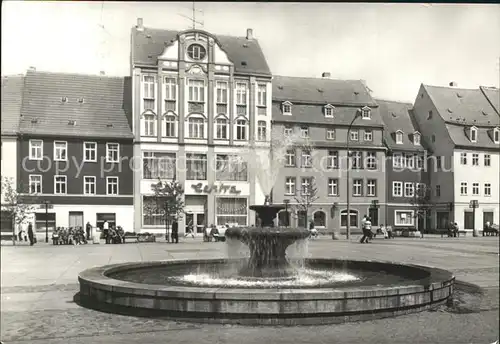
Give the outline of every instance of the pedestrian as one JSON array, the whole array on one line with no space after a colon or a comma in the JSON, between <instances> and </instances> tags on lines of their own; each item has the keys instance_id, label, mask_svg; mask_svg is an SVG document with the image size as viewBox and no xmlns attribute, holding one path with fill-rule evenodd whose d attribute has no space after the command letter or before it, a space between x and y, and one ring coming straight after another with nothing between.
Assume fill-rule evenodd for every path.
<instances>
[{"instance_id":1,"label":"pedestrian","mask_svg":"<svg viewBox=\"0 0 500 344\"><path fill-rule=\"evenodd\" d=\"M366 234L366 230L365 225L366 225L367 217L365 214L361 222L361 227L363 235L360 241L360 243L364 243L367 238ZM351 219L347 219L348 221Z\"/></svg>"},{"instance_id":2,"label":"pedestrian","mask_svg":"<svg viewBox=\"0 0 500 344\"><path fill-rule=\"evenodd\" d=\"M174 219L173 223L172 224L171 233L171 237L172 243L177 243L179 242L178 237L178 224L177 219Z\"/></svg>"},{"instance_id":3,"label":"pedestrian","mask_svg":"<svg viewBox=\"0 0 500 344\"><path fill-rule=\"evenodd\" d=\"M33 227L31 223L28 226L28 234L30 245L31 246L33 246L35 242L35 239L33 231Z\"/></svg>"},{"instance_id":4,"label":"pedestrian","mask_svg":"<svg viewBox=\"0 0 500 344\"><path fill-rule=\"evenodd\" d=\"M109 244L109 224L106 219L103 224L103 234L105 239L105 243L108 244Z\"/></svg>"},{"instance_id":5,"label":"pedestrian","mask_svg":"<svg viewBox=\"0 0 500 344\"><path fill-rule=\"evenodd\" d=\"M192 221L190 221L187 226L186 231L184 237L188 237L186 236L191 235L194 240L195 235L194 234L194 233Z\"/></svg>"},{"instance_id":6,"label":"pedestrian","mask_svg":"<svg viewBox=\"0 0 500 344\"><path fill-rule=\"evenodd\" d=\"M92 226L89 221L88 223L87 221L86 228L86 239L89 240L91 239Z\"/></svg>"},{"instance_id":7,"label":"pedestrian","mask_svg":"<svg viewBox=\"0 0 500 344\"><path fill-rule=\"evenodd\" d=\"M318 237L318 230L316 229L313 221L310 221L309 228L310 233L310 237L313 238L313 239Z\"/></svg>"},{"instance_id":8,"label":"pedestrian","mask_svg":"<svg viewBox=\"0 0 500 344\"><path fill-rule=\"evenodd\" d=\"M373 234L371 231L371 220L370 218L365 216L365 219L364 224L362 229L363 233L363 235L360 241L362 243L367 243L371 242L368 240L373 238Z\"/></svg>"}]
</instances>

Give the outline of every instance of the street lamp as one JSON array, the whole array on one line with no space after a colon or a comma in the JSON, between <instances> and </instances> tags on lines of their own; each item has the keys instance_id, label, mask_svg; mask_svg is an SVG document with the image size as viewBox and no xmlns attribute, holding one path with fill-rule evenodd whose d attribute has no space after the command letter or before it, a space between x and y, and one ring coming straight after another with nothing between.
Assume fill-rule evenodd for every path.
<instances>
[{"instance_id":1,"label":"street lamp","mask_svg":"<svg viewBox=\"0 0 500 344\"><path fill-rule=\"evenodd\" d=\"M332 223L335 216L335 212L338 207L338 203L336 202L334 202L331 207L330 212L330 216L332 220ZM336 229L332 228L332 238L333 240L337 240L338 238L335 234L335 230Z\"/></svg>"},{"instance_id":2,"label":"street lamp","mask_svg":"<svg viewBox=\"0 0 500 344\"><path fill-rule=\"evenodd\" d=\"M350 173L351 163L350 165L351 160L350 158L351 156L349 151L350 133L353 125L355 121L360 115L360 111L357 111L348 128L346 141L347 159L347 176L346 181L347 189L346 187L347 195L347 213L346 234L346 238L349 239L350 237Z\"/></svg>"},{"instance_id":3,"label":"street lamp","mask_svg":"<svg viewBox=\"0 0 500 344\"><path fill-rule=\"evenodd\" d=\"M289 224L289 218L288 209L288 205L290 202L290 200L288 199L284 199L283 202L285 205L285 210L286 218L285 227L288 228Z\"/></svg>"}]
</instances>

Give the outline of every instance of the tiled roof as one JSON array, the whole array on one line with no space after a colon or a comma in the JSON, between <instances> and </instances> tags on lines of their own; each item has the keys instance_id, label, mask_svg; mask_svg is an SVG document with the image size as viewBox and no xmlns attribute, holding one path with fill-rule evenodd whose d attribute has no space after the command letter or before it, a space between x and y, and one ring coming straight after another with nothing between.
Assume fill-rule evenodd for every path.
<instances>
[{"instance_id":1,"label":"tiled roof","mask_svg":"<svg viewBox=\"0 0 500 344\"><path fill-rule=\"evenodd\" d=\"M326 78L311 78L283 76L273 76L273 88L272 92L273 100L307 103L316 103L325 104L329 103L335 106L340 105L369 106L376 105L365 86L361 80L338 80Z\"/></svg>"},{"instance_id":2,"label":"tiled roof","mask_svg":"<svg viewBox=\"0 0 500 344\"><path fill-rule=\"evenodd\" d=\"M244 37L240 37L219 35L213 35L219 42L223 50L227 53L228 57L234 64L235 72L243 74L258 74L271 76L271 72L269 68L263 52L258 42L255 38L248 40ZM170 44L177 39L178 31L148 28L144 28L141 32L134 28L132 28L132 59L134 64L157 66L157 57L163 53L166 46Z\"/></svg>"},{"instance_id":3,"label":"tiled roof","mask_svg":"<svg viewBox=\"0 0 500 344\"><path fill-rule=\"evenodd\" d=\"M132 94L129 86L130 78L71 74L64 74L28 71L26 76L22 107L22 117L19 131L24 134L113 138L133 138L129 121L131 117L130 106L130 98ZM75 121L75 125L70 125L69 121ZM66 97L67 101L63 103L63 97ZM83 103L78 102L83 98Z\"/></svg>"},{"instance_id":4,"label":"tiled roof","mask_svg":"<svg viewBox=\"0 0 500 344\"><path fill-rule=\"evenodd\" d=\"M24 76L2 76L1 105L1 135L16 135L19 130L19 124L21 115L22 93L24 82Z\"/></svg>"},{"instance_id":5,"label":"tiled roof","mask_svg":"<svg viewBox=\"0 0 500 344\"><path fill-rule=\"evenodd\" d=\"M413 134L418 131L418 129L411 112L412 104L392 101L380 100L376 100L379 105L379 111L385 126L384 135L384 140L387 146L392 150L400 150L423 151L423 138L421 135L421 145L416 146L413 142ZM396 137L395 133L400 129L403 133L403 144L396 144Z\"/></svg>"},{"instance_id":6,"label":"tiled roof","mask_svg":"<svg viewBox=\"0 0 500 344\"><path fill-rule=\"evenodd\" d=\"M500 117L479 89L463 89L446 87L442 87L423 85L444 121L451 124L471 125L482 126L496 126L500 125Z\"/></svg>"},{"instance_id":7,"label":"tiled roof","mask_svg":"<svg viewBox=\"0 0 500 344\"><path fill-rule=\"evenodd\" d=\"M272 111L274 121L279 122L302 123L310 123L328 125L349 125L359 110L368 105L371 109L371 120L366 120L359 118L355 121L354 126L382 127L383 123L377 105L372 98L361 81L348 81L328 79L275 76L273 80L273 91L272 96L273 100ZM283 115L281 104L286 101L292 102L292 115ZM328 103L335 107L333 114L334 118L327 118L324 114L324 107Z\"/></svg>"},{"instance_id":8,"label":"tiled roof","mask_svg":"<svg viewBox=\"0 0 500 344\"><path fill-rule=\"evenodd\" d=\"M465 132L466 128L462 125L451 124L447 124L446 126L450 136L452 140L456 146L475 148L483 148L500 150L500 144L495 144L492 139L492 135L491 128L478 127L477 134L477 142L473 143L471 142Z\"/></svg>"},{"instance_id":9,"label":"tiled roof","mask_svg":"<svg viewBox=\"0 0 500 344\"><path fill-rule=\"evenodd\" d=\"M498 88L488 87L481 86L480 88L483 93L499 114L500 114L500 91Z\"/></svg>"}]
</instances>

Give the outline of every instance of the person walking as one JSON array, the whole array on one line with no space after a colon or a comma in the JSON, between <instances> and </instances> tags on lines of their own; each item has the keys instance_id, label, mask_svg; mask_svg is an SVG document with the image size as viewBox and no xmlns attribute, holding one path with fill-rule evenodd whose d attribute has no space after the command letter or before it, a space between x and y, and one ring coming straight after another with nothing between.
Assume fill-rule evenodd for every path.
<instances>
[{"instance_id":1,"label":"person walking","mask_svg":"<svg viewBox=\"0 0 500 344\"><path fill-rule=\"evenodd\" d=\"M92 226L89 221L88 223L87 221L86 228L86 239L89 241L91 238Z\"/></svg>"},{"instance_id":2,"label":"person walking","mask_svg":"<svg viewBox=\"0 0 500 344\"><path fill-rule=\"evenodd\" d=\"M367 243L371 242L368 240L372 239L373 235L371 231L371 220L370 218L365 216L366 220L364 222L363 229L362 227L363 235L360 241L362 243Z\"/></svg>"},{"instance_id":3,"label":"person walking","mask_svg":"<svg viewBox=\"0 0 500 344\"><path fill-rule=\"evenodd\" d=\"M186 236L191 235L194 240L195 237L193 227L192 221L190 221L187 226L186 231L184 237L188 237Z\"/></svg>"},{"instance_id":4,"label":"person walking","mask_svg":"<svg viewBox=\"0 0 500 344\"><path fill-rule=\"evenodd\" d=\"M28 226L28 236L30 244L30 246L33 246L36 241L35 240L33 229L33 227L31 223Z\"/></svg>"},{"instance_id":5,"label":"person walking","mask_svg":"<svg viewBox=\"0 0 500 344\"><path fill-rule=\"evenodd\" d=\"M109 224L106 219L103 224L103 234L105 239L105 243L108 244L109 244L109 234L110 236L109 229Z\"/></svg>"},{"instance_id":6,"label":"person walking","mask_svg":"<svg viewBox=\"0 0 500 344\"><path fill-rule=\"evenodd\" d=\"M173 224L172 222L171 235L171 242L174 243L174 242L177 243L179 242L178 235L178 224L177 219L174 219Z\"/></svg>"},{"instance_id":7,"label":"person walking","mask_svg":"<svg viewBox=\"0 0 500 344\"><path fill-rule=\"evenodd\" d=\"M365 225L366 225L367 217L365 214L361 222L361 227L363 235L361 238L360 243L364 243L367 238L366 234L366 230ZM350 220L349 218L348 221Z\"/></svg>"}]
</instances>

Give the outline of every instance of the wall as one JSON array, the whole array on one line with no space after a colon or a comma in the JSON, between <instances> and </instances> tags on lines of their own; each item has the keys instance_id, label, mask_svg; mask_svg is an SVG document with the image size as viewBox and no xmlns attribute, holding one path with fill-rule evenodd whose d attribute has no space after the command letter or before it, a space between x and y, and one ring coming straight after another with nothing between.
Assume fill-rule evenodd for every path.
<instances>
[{"instance_id":1,"label":"wall","mask_svg":"<svg viewBox=\"0 0 500 344\"><path fill-rule=\"evenodd\" d=\"M18 167L17 160L18 145L16 137L12 137L2 136L1 141L2 145L1 150L1 176L3 177L12 178L12 182L14 183L14 186L17 186L17 171ZM3 192L1 202L4 203Z\"/></svg>"}]
</instances>

